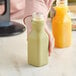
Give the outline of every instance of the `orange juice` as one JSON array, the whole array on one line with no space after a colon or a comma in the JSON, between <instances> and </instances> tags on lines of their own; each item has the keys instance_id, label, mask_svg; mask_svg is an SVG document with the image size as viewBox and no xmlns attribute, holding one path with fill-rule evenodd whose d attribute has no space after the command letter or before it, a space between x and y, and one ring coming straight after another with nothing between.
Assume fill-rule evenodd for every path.
<instances>
[{"instance_id":1,"label":"orange juice","mask_svg":"<svg viewBox=\"0 0 76 76\"><path fill-rule=\"evenodd\" d=\"M71 19L68 14L68 6L65 5L65 0L58 0L58 3L56 7L55 6L56 14L54 18L53 16L52 23L52 27L53 33L55 40L55 47L61 48L68 47L71 45L71 40L72 28L72 24Z\"/></svg>"}]
</instances>

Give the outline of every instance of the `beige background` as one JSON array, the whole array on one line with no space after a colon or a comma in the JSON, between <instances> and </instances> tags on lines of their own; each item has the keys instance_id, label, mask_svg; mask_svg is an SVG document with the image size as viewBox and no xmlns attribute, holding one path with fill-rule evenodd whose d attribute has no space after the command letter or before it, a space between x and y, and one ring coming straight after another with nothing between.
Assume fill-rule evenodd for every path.
<instances>
[{"instance_id":1,"label":"beige background","mask_svg":"<svg viewBox=\"0 0 76 76\"><path fill-rule=\"evenodd\" d=\"M72 12L76 13L76 4L72 5L69 5L69 7Z\"/></svg>"}]
</instances>

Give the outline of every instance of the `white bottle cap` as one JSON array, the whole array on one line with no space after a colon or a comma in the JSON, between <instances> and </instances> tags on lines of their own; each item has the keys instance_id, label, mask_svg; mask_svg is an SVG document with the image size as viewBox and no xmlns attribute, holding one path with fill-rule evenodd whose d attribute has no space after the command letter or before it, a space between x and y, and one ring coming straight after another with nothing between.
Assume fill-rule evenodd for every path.
<instances>
[{"instance_id":1,"label":"white bottle cap","mask_svg":"<svg viewBox=\"0 0 76 76\"><path fill-rule=\"evenodd\" d=\"M68 5L68 0L57 0L56 3L57 6L63 5L66 6Z\"/></svg>"},{"instance_id":2,"label":"white bottle cap","mask_svg":"<svg viewBox=\"0 0 76 76\"><path fill-rule=\"evenodd\" d=\"M32 19L32 20L41 21L39 20L44 20L44 17L42 13L40 12L35 12L34 14L33 12Z\"/></svg>"}]
</instances>

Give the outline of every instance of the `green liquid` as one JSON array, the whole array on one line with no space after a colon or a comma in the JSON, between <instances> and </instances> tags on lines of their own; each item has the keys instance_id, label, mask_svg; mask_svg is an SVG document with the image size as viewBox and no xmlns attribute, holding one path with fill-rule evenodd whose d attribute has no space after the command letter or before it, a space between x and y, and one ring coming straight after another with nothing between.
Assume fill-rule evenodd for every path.
<instances>
[{"instance_id":1,"label":"green liquid","mask_svg":"<svg viewBox=\"0 0 76 76\"><path fill-rule=\"evenodd\" d=\"M28 64L32 64L31 65L39 67L44 65L48 64L48 42L49 44L48 36L44 29L44 21L43 20L41 21L32 21L32 32L30 34L28 38Z\"/></svg>"}]
</instances>

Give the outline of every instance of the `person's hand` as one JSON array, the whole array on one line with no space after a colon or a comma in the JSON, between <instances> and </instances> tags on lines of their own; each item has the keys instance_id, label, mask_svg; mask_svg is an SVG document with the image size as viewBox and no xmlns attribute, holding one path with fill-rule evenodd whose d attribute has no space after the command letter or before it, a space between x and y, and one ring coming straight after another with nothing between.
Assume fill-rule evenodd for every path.
<instances>
[{"instance_id":1,"label":"person's hand","mask_svg":"<svg viewBox=\"0 0 76 76\"><path fill-rule=\"evenodd\" d=\"M47 26L46 25L45 30L48 35L49 41L48 49L49 51L49 55L50 57L50 53L53 51L54 45L55 40L53 36L52 31L49 30Z\"/></svg>"}]
</instances>

